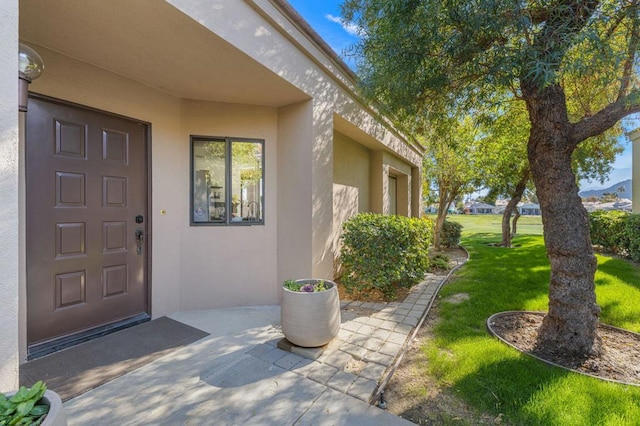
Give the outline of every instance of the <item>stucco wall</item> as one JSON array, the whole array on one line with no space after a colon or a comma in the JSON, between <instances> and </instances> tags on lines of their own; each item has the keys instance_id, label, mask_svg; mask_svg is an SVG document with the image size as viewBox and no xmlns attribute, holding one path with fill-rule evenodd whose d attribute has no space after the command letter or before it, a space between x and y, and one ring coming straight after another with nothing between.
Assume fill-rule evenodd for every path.
<instances>
[{"instance_id":1,"label":"stucco wall","mask_svg":"<svg viewBox=\"0 0 640 426\"><path fill-rule=\"evenodd\" d=\"M301 33L293 21L283 16L275 5L268 0L218 1L212 4L198 0L167 0L173 5L196 21L276 74L281 76L313 99L313 122L311 131L296 143L312 145L311 186L305 189L311 196L312 267L311 272L314 276L328 278L332 275L333 227L333 143L334 122L337 116L358 130L367 144L376 145L378 149L391 149L416 166L420 163L420 155L417 150L407 145L401 137L382 124L375 112L359 102L353 94L354 82L328 58L308 36ZM227 25L232 17L238 17L234 25Z\"/></svg>"},{"instance_id":2,"label":"stucco wall","mask_svg":"<svg viewBox=\"0 0 640 426\"><path fill-rule=\"evenodd\" d=\"M357 187L339 184L335 183L333 187L334 218L333 223L333 257L334 261L333 270L333 277L340 277L342 270L339 258L341 253L342 243L340 238L343 232L342 228L344 223L352 217L361 212L359 209L359 197L360 193Z\"/></svg>"},{"instance_id":3,"label":"stucco wall","mask_svg":"<svg viewBox=\"0 0 640 426\"><path fill-rule=\"evenodd\" d=\"M277 269L277 154L278 110L273 108L181 100L88 65L40 48L47 67L47 74L31 89L40 93L130 117L151 123L152 133L152 271L152 312L155 317L179 310L204 309L238 305L278 303ZM191 134L199 135L243 137L265 139L265 225L240 227L190 227L189 222L189 138Z\"/></svg>"},{"instance_id":4,"label":"stucco wall","mask_svg":"<svg viewBox=\"0 0 640 426\"><path fill-rule=\"evenodd\" d=\"M312 140L312 128L313 104L311 100L280 108L278 119L278 149L277 158L278 192L277 200L278 206L277 218L278 222L278 283L288 279L304 278L313 276L312 255L312 189L313 183L311 174L312 162L311 154L312 144L303 142Z\"/></svg>"},{"instance_id":5,"label":"stucco wall","mask_svg":"<svg viewBox=\"0 0 640 426\"><path fill-rule=\"evenodd\" d=\"M168 93L181 93L178 87L153 88L122 76L128 75L125 67L117 74L34 45L46 61L46 73L30 88L36 92L151 123L152 145L151 163L152 171L151 239L152 243L152 312L155 317L181 309L201 309L242 304L278 303L279 283L284 279L311 276L331 278L334 246L334 160L345 154L357 160L361 170L365 170L364 158L351 147L340 153L341 142L334 143L336 123L358 134L344 133L358 145L377 152L381 172L383 156L380 150L397 149L400 157L414 165L419 164L419 153L405 144L400 136L379 123L375 113L357 101L351 91L353 82L304 34L268 0L225 1L169 0L193 19L193 26L201 25L226 41L244 57L255 59L244 68L284 78L276 87L294 88L295 97L265 107L186 100ZM259 138L266 141L265 225L245 227L189 227L189 134ZM59 52L68 46L77 58L91 57L100 63L100 44L83 50L75 46L76 34L65 32L66 39L57 39ZM42 44L49 43L47 35L58 34L53 25L42 37ZM104 44L118 40L116 35L104 31ZM221 72L210 77L226 81L233 77ZM251 92L240 86L244 99L251 98ZM381 174L368 180L384 184ZM373 206L367 193L361 202ZM412 169L408 164L398 164L399 169ZM164 18L172 22L169 11Z\"/></svg>"},{"instance_id":6,"label":"stucco wall","mask_svg":"<svg viewBox=\"0 0 640 426\"><path fill-rule=\"evenodd\" d=\"M19 173L18 158L19 136L18 104L18 54L18 0L0 1L0 236L0 300L2 304L0 311L0 381L0 392L16 389L18 384L18 350L19 328L18 314L19 248L19 230L18 177Z\"/></svg>"},{"instance_id":7,"label":"stucco wall","mask_svg":"<svg viewBox=\"0 0 640 426\"><path fill-rule=\"evenodd\" d=\"M397 182L396 203L396 214L410 216L412 211L412 194L416 189L412 186L412 181L417 178L417 169L407 162L388 152L377 150L372 150L355 140L341 133L336 131L333 140L334 159L333 166L333 203L334 209L333 222L333 249L334 259L339 257L341 228L343 223L358 212L370 212L388 214L392 212L391 205L389 180L391 176L395 177ZM334 275L339 274L338 265L334 260Z\"/></svg>"},{"instance_id":8,"label":"stucco wall","mask_svg":"<svg viewBox=\"0 0 640 426\"><path fill-rule=\"evenodd\" d=\"M357 205L359 212L365 212L370 211L370 150L354 141L341 133L334 132L334 155L333 178L334 183L351 187L356 188L358 204ZM334 201L334 209L339 209L341 205L335 205Z\"/></svg>"},{"instance_id":9,"label":"stucco wall","mask_svg":"<svg viewBox=\"0 0 640 426\"><path fill-rule=\"evenodd\" d=\"M412 181L412 166L405 161L390 153L386 152L383 155L383 159L387 189L384 191L387 195L387 199L385 203L385 212L389 212L391 200L388 199L388 179L390 174L397 178L397 198L396 202L397 214L405 216L411 216L412 208L412 194L413 190Z\"/></svg>"},{"instance_id":10,"label":"stucco wall","mask_svg":"<svg viewBox=\"0 0 640 426\"><path fill-rule=\"evenodd\" d=\"M334 159L333 148L333 123L331 119L334 105L321 96L318 100L314 98L312 152L312 185L311 189L312 201L312 276L327 279L333 276L333 242L332 238L333 230L333 163ZM328 83L326 89L330 89Z\"/></svg>"},{"instance_id":11,"label":"stucco wall","mask_svg":"<svg viewBox=\"0 0 640 426\"><path fill-rule=\"evenodd\" d=\"M246 226L188 226L188 217L181 226L180 259L181 310L189 310L244 305L278 304L277 269L277 153L278 109L272 108L203 102L183 101L182 118L182 135L178 144L188 148L189 135L224 136L263 139L265 143L265 202L264 225ZM187 212L188 198L183 197L179 204ZM188 189L188 180L184 179L184 190Z\"/></svg>"}]
</instances>

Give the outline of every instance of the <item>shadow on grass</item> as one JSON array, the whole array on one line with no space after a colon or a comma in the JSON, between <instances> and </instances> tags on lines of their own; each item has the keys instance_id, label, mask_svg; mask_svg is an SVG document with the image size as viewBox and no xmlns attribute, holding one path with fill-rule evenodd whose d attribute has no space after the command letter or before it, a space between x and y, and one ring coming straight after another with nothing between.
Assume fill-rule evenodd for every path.
<instances>
[{"instance_id":1,"label":"shadow on grass","mask_svg":"<svg viewBox=\"0 0 640 426\"><path fill-rule=\"evenodd\" d=\"M530 425L598 425L640 425L640 407L637 402L640 394L636 388L623 385L600 381L543 364L532 359L507 359L480 368L472 375L468 375L456 382L451 390L461 396L470 404L480 410L496 414L505 413L507 424Z\"/></svg>"},{"instance_id":2,"label":"shadow on grass","mask_svg":"<svg viewBox=\"0 0 640 426\"><path fill-rule=\"evenodd\" d=\"M623 281L628 285L635 288L640 289L640 271L637 264L629 260L606 256L607 255L598 255L598 271L609 275ZM602 282L598 282L598 277L596 277L596 281L599 285Z\"/></svg>"},{"instance_id":3,"label":"shadow on grass","mask_svg":"<svg viewBox=\"0 0 640 426\"><path fill-rule=\"evenodd\" d=\"M498 312L512 310L546 310L549 274L550 272L545 250L541 248L541 237L519 237L516 241L520 246L514 249L488 245L497 241L494 233L488 236L476 234L465 239L463 244L470 254L470 259L456 275L453 281L441 290L440 297L445 300L448 296L458 293L469 294L470 300L457 304L441 302L439 314L443 320L436 329L450 337L461 338L486 334L485 322L488 317Z\"/></svg>"},{"instance_id":4,"label":"shadow on grass","mask_svg":"<svg viewBox=\"0 0 640 426\"><path fill-rule=\"evenodd\" d=\"M505 359L483 366L475 371L473 375L467 375L459 380L453 385L452 389L456 394L461 396L470 404L480 410L493 413L504 413L510 418L526 424L544 424L540 418L522 413L522 407L532 401L541 390L549 387L555 382L567 376L569 372L539 362L522 354L518 359Z\"/></svg>"},{"instance_id":5,"label":"shadow on grass","mask_svg":"<svg viewBox=\"0 0 640 426\"><path fill-rule=\"evenodd\" d=\"M596 288L597 300L601 308L601 322L629 329L636 332L640 331L640 324L638 324L638 317L640 310L636 307L640 306L640 270L637 263L622 258L598 255L598 270L596 274Z\"/></svg>"}]
</instances>

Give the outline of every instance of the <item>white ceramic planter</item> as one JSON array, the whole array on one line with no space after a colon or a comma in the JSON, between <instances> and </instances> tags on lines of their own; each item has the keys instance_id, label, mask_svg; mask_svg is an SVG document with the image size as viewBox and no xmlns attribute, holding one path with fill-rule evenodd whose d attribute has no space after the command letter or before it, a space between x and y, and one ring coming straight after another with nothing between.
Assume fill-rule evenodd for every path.
<instances>
[{"instance_id":1,"label":"white ceramic planter","mask_svg":"<svg viewBox=\"0 0 640 426\"><path fill-rule=\"evenodd\" d=\"M43 421L42 426L67 426L67 422L65 413L63 405L60 396L56 393L50 390L46 390L43 398L47 401L50 407L49 412Z\"/></svg>"},{"instance_id":2,"label":"white ceramic planter","mask_svg":"<svg viewBox=\"0 0 640 426\"><path fill-rule=\"evenodd\" d=\"M323 280L332 287L326 291L308 293L292 291L283 287L283 291L281 307L281 321L282 329L286 339L293 344L302 347L316 347L324 345L337 336L341 325L340 305L337 285L333 281ZM302 279L295 282L308 283L316 283L318 279Z\"/></svg>"}]
</instances>

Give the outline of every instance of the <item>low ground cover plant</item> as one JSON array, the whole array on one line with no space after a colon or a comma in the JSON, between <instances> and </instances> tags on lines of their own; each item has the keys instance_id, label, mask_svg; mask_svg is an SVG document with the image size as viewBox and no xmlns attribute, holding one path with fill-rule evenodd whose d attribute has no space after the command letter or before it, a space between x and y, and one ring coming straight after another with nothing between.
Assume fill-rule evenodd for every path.
<instances>
[{"instance_id":1,"label":"low ground cover plant","mask_svg":"<svg viewBox=\"0 0 640 426\"><path fill-rule=\"evenodd\" d=\"M405 217L394 215L383 215L368 213L361 213L348 220L343 226L341 261L343 269L341 281L347 291L365 292L372 290L380 290L389 300L393 298L397 287L411 287L422 280L429 267L428 251L433 239L433 224L431 220Z\"/></svg>"},{"instance_id":2,"label":"low ground cover plant","mask_svg":"<svg viewBox=\"0 0 640 426\"><path fill-rule=\"evenodd\" d=\"M450 258L446 254L440 253L436 253L429 256L430 271L446 271L450 269L449 264Z\"/></svg>"}]
</instances>

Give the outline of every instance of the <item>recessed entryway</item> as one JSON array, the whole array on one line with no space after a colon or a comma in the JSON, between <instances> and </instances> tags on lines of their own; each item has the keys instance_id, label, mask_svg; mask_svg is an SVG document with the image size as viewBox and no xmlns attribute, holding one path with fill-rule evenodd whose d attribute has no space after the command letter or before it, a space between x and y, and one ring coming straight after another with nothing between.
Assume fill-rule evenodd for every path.
<instances>
[{"instance_id":1,"label":"recessed entryway","mask_svg":"<svg viewBox=\"0 0 640 426\"><path fill-rule=\"evenodd\" d=\"M110 324L149 313L147 271L149 235L147 185L148 176L147 153L149 128L147 124L102 112L41 97L30 98L26 122L26 188L27 340L30 347Z\"/></svg>"}]
</instances>

